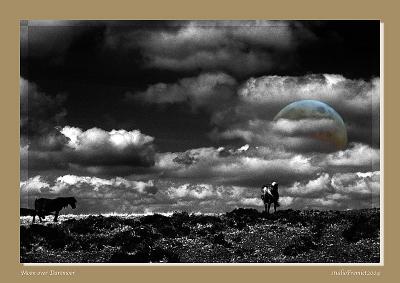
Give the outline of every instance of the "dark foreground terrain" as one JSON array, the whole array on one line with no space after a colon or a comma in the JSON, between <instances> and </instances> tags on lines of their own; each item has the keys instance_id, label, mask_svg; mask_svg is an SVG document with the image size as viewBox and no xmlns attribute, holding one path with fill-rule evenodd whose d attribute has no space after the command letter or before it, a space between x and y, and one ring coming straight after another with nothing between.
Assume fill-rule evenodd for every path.
<instances>
[{"instance_id":1,"label":"dark foreground terrain","mask_svg":"<svg viewBox=\"0 0 400 283\"><path fill-rule=\"evenodd\" d=\"M49 221L43 224L20 225L20 261L25 263L36 262L74 262L78 263L111 262L116 263L159 262L182 263L282 263L289 262L300 263L335 262L333 263L379 262L379 209L372 209L345 211L321 211L311 210L305 211L283 210L267 216L254 209L244 209L240 208L219 216L199 215L177 212L171 216L155 215L126 218L115 216L90 216L78 219L69 219L57 224Z\"/></svg>"}]
</instances>

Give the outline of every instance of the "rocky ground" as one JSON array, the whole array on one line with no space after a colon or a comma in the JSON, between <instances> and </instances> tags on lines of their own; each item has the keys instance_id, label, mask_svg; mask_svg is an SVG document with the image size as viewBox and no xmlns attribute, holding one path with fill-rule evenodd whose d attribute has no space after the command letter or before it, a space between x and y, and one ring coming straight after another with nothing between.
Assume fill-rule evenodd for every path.
<instances>
[{"instance_id":1,"label":"rocky ground","mask_svg":"<svg viewBox=\"0 0 400 283\"><path fill-rule=\"evenodd\" d=\"M371 209L344 211L322 211L310 210L304 211L282 210L268 216L253 209L239 208L225 214L212 216L176 212L170 216L154 215L130 217L108 216L91 216L79 218L68 218L55 224L50 221L42 224L31 224L21 220L20 233L20 261L24 263L40 262L51 263L59 262L80 263L110 262L115 263L161 262L178 263L311 263L379 262L380 249L379 209Z\"/></svg>"}]
</instances>

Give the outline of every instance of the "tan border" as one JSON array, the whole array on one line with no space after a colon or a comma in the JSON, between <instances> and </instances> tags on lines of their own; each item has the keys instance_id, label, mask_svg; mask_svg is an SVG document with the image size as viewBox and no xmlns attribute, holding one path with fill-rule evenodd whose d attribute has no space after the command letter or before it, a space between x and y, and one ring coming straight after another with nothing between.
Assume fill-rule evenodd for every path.
<instances>
[{"instance_id":1,"label":"tan border","mask_svg":"<svg viewBox=\"0 0 400 283\"><path fill-rule=\"evenodd\" d=\"M26 0L0 4L1 22L0 28L1 34L1 96L2 150L1 174L3 178L2 213L1 261L3 282L13 282L27 280L37 282L71 281L84 282L91 280L98 282L122 281L139 282L175 282L224 281L235 282L279 280L285 282L291 280L313 282L331 282L339 280L377 280L394 281L395 276L398 227L394 202L399 198L393 175L396 168L396 152L395 148L398 138L396 131L396 110L399 100L396 87L396 64L398 57L399 43L397 27L399 9L392 4L383 5L377 1L348 1L338 0L329 2L317 0L285 1L219 1L205 0L193 2L172 0L164 1L155 1L149 0L138 3L131 1L113 0L103 4L99 1L32 1ZM385 136L384 140L385 154L385 259L385 266L249 266L134 266L35 266L23 267L19 262L18 208L19 160L18 156L19 152L19 20L24 19L341 19L381 19L385 25L385 44L384 48L385 60ZM50 269L65 271L75 271L75 275L68 277L20 277L20 270L42 271ZM338 276L330 276L332 270L339 271L342 269L356 271L368 270L381 272L380 277Z\"/></svg>"}]
</instances>

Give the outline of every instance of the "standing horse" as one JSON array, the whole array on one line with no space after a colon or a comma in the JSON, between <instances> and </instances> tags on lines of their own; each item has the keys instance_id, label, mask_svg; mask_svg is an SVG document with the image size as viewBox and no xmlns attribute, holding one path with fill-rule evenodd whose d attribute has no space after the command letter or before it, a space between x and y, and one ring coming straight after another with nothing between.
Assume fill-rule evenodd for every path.
<instances>
[{"instance_id":1,"label":"standing horse","mask_svg":"<svg viewBox=\"0 0 400 283\"><path fill-rule=\"evenodd\" d=\"M278 187L278 183L276 182L272 182L271 184L267 184L262 186L261 191L261 199L263 200L265 208L266 213L269 214L270 206L273 202L274 206L274 212L276 212L276 208L280 206L279 201L278 203L279 198Z\"/></svg>"},{"instance_id":2,"label":"standing horse","mask_svg":"<svg viewBox=\"0 0 400 283\"><path fill-rule=\"evenodd\" d=\"M40 222L42 222L42 218L46 216L47 215L54 213L55 216L53 221L56 222L60 211L61 211L61 209L65 208L69 205L74 209L76 208L76 204L77 200L73 197L57 197L59 198L52 199L44 198L40 198L35 200L35 213L33 216L32 224L33 223L35 222L35 216L38 215L39 217Z\"/></svg>"}]
</instances>

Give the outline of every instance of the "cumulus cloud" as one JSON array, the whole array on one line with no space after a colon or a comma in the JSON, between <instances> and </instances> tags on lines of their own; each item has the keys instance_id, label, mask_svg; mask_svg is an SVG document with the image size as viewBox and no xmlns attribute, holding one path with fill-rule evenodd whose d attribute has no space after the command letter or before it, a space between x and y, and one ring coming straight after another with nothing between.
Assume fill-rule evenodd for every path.
<instances>
[{"instance_id":1,"label":"cumulus cloud","mask_svg":"<svg viewBox=\"0 0 400 283\"><path fill-rule=\"evenodd\" d=\"M158 104L169 103L186 102L193 107L197 108L202 106L209 107L215 107L218 103L227 102L233 96L235 88L237 84L236 80L232 77L226 74L220 72L218 73L205 73L196 77L188 78L184 78L175 83L170 84L160 83L150 86L143 92L135 94L127 93L127 100L140 100L149 103L154 103Z\"/></svg>"},{"instance_id":2,"label":"cumulus cloud","mask_svg":"<svg viewBox=\"0 0 400 283\"><path fill-rule=\"evenodd\" d=\"M330 185L330 178L329 174L325 173L323 173L316 179L310 180L306 183L296 182L290 187L285 191L291 195L298 196L311 195L318 196L322 195L325 192L329 192L331 188Z\"/></svg>"},{"instance_id":3,"label":"cumulus cloud","mask_svg":"<svg viewBox=\"0 0 400 283\"><path fill-rule=\"evenodd\" d=\"M226 212L238 207L247 207L263 210L263 204L260 197L260 188L256 187L225 185L219 185L207 183L185 183L157 180L131 180L119 177L108 179L87 176L65 175L54 179L53 181L47 180L41 176L36 176L20 183L21 201L21 206L33 207L34 198L41 197L74 196L79 202L76 210L67 210L63 213L105 213L109 212L132 213L159 212L171 212L175 210L184 210L190 212ZM335 174L331 176L325 172L315 179L309 181L297 182L290 186L280 186L280 203L282 208L305 209L303 208L334 209L361 208L379 206L379 171L374 172Z\"/></svg>"},{"instance_id":4,"label":"cumulus cloud","mask_svg":"<svg viewBox=\"0 0 400 283\"><path fill-rule=\"evenodd\" d=\"M331 74L314 75L316 74L296 77L290 76L265 76L257 78L249 78L239 91L239 95L242 100L249 103L287 103L302 99L315 99L320 100L329 104L335 104L341 101L341 105L357 112L363 111L363 108L379 107L379 79L375 78L370 81L347 79L341 75Z\"/></svg>"},{"instance_id":5,"label":"cumulus cloud","mask_svg":"<svg viewBox=\"0 0 400 283\"><path fill-rule=\"evenodd\" d=\"M90 166L101 165L105 166L110 165L129 165L148 166L152 164L154 155L153 143L154 138L146 135L137 130L130 131L122 130L115 130L107 131L97 128L93 128L83 131L78 128L66 126L59 131L70 140L67 145L68 149L66 152L73 163Z\"/></svg>"},{"instance_id":6,"label":"cumulus cloud","mask_svg":"<svg viewBox=\"0 0 400 283\"><path fill-rule=\"evenodd\" d=\"M156 28L145 31L145 35L140 31L134 29L130 32L126 30L122 32L109 26L106 36L106 46L110 48L129 49L138 48L142 50L148 67L177 71L185 71L200 70L209 71L222 70L240 76L262 71L267 71L273 68L284 69L291 61L290 51L296 48L300 38L304 41L312 39L313 35L301 22L269 21L183 21L170 24L169 28ZM281 60L285 56L285 60Z\"/></svg>"},{"instance_id":7,"label":"cumulus cloud","mask_svg":"<svg viewBox=\"0 0 400 283\"><path fill-rule=\"evenodd\" d=\"M285 150L285 147L245 146L234 148L201 148L188 150L184 152L166 153L157 153L153 171L160 179L173 180L204 182L220 185L230 185L252 187L259 186L264 183L278 180L280 184L286 186L311 180L318 176L322 178L325 174L367 172L379 170L379 150L360 144L353 144L347 149L333 153L307 152L299 153Z\"/></svg>"},{"instance_id":8,"label":"cumulus cloud","mask_svg":"<svg viewBox=\"0 0 400 283\"><path fill-rule=\"evenodd\" d=\"M271 149L259 148L250 148L246 151L242 150L231 150L225 154L221 154L222 148L200 148L186 151L182 153L161 153L157 154L154 170L160 173L160 178L170 179L205 181L210 183L222 185L251 186L258 186L269 180L274 180L278 179L285 183L289 183L297 179L302 179L310 177L318 171L319 167L312 164L310 157L294 154L280 154L279 150L275 151ZM190 162L182 162L180 156L185 156L185 160L190 160Z\"/></svg>"},{"instance_id":9,"label":"cumulus cloud","mask_svg":"<svg viewBox=\"0 0 400 283\"><path fill-rule=\"evenodd\" d=\"M76 127L65 126L57 129L62 137L63 144L56 150L51 151L40 149L27 145L21 147L21 167L27 169L33 170L46 169L68 169L76 171L82 170L87 173L98 174L119 174L117 173L131 174L134 167L148 167L154 165L154 159L155 151L153 142L154 138L144 134L137 130L127 131L122 129L107 131L97 128L92 128L85 131Z\"/></svg>"},{"instance_id":10,"label":"cumulus cloud","mask_svg":"<svg viewBox=\"0 0 400 283\"><path fill-rule=\"evenodd\" d=\"M330 131L334 132L336 130L337 126L334 120L329 119L325 118L326 119L304 119L298 120L280 119L273 124L273 130L283 135L292 136L307 136L314 133L319 133L325 131Z\"/></svg>"},{"instance_id":11,"label":"cumulus cloud","mask_svg":"<svg viewBox=\"0 0 400 283\"><path fill-rule=\"evenodd\" d=\"M323 140L323 134L336 129L336 125L330 121L312 120L304 119L300 121L292 121L281 119L277 122L257 119L254 120L242 121L220 130L215 129L208 134L210 138L217 141L222 142L239 140L256 146L263 146L300 153L313 152L331 152L337 149L336 143L330 138ZM314 124L316 127L312 128ZM319 130L323 130L321 133Z\"/></svg>"},{"instance_id":12,"label":"cumulus cloud","mask_svg":"<svg viewBox=\"0 0 400 283\"><path fill-rule=\"evenodd\" d=\"M358 208L379 207L380 203L379 194L380 196L380 172L377 171L363 173L359 172L351 173L336 173L331 175L327 173L323 173L315 179L304 182L295 182L293 185L283 189L282 194L286 195L292 198L291 207L302 209L304 208L333 209L354 209Z\"/></svg>"},{"instance_id":13,"label":"cumulus cloud","mask_svg":"<svg viewBox=\"0 0 400 283\"><path fill-rule=\"evenodd\" d=\"M197 199L214 198L220 196L219 192L218 191L214 191L212 186L207 184L202 184L194 186L190 186L190 184L185 184L178 187L170 187L167 191L167 195L172 198L192 198Z\"/></svg>"},{"instance_id":14,"label":"cumulus cloud","mask_svg":"<svg viewBox=\"0 0 400 283\"><path fill-rule=\"evenodd\" d=\"M332 178L331 183L336 192L343 194L349 194L362 199L365 198L369 199L379 197L380 189L380 171L373 171L375 172L359 173L361 172L351 173L335 174Z\"/></svg>"},{"instance_id":15,"label":"cumulus cloud","mask_svg":"<svg viewBox=\"0 0 400 283\"><path fill-rule=\"evenodd\" d=\"M299 145L299 150L303 151L306 149L298 139L293 140L294 136L304 136L305 132L314 131L321 128L328 129L333 127L332 121L286 121L280 118L275 124L271 122L277 113L284 107L294 101L306 99L315 99L326 103L336 110L342 117L346 126L349 141L379 146L379 101L380 97L379 90L380 83L378 77L368 81L347 79L340 75L323 74L325 75L307 75L298 77L284 76L266 76L248 79L238 90L238 99L236 104L212 113L212 123L217 127L210 133L210 137L216 140L224 140L241 139L248 143L267 144L276 139L286 141L276 137L276 132L286 134L289 145ZM312 150L316 144L311 144L307 148Z\"/></svg>"},{"instance_id":16,"label":"cumulus cloud","mask_svg":"<svg viewBox=\"0 0 400 283\"><path fill-rule=\"evenodd\" d=\"M20 128L21 132L20 165L22 170L29 171L52 170L65 170L69 169L94 174L114 174L123 173L124 175L132 173L132 168L139 167L148 167L154 165L154 138L135 130L128 131L123 129L107 131L99 128L92 128L84 130L77 127L63 126L67 112L64 105L66 94L51 95L44 93L36 84L20 77L20 96L21 120Z\"/></svg>"},{"instance_id":17,"label":"cumulus cloud","mask_svg":"<svg viewBox=\"0 0 400 283\"><path fill-rule=\"evenodd\" d=\"M260 197L260 184L277 180L280 184L281 208L303 209L341 209L375 207L379 206L380 184L380 171L372 171L368 161L373 160L379 162L377 150L360 144L354 144L351 148L335 153L307 153L299 154L282 149L259 146L246 145L235 148L226 149L226 154L221 154L226 148L201 148L175 153L157 153L155 157L155 166L151 169L152 173L139 179L137 173L125 178L119 177L108 179L90 176L67 175L56 177L51 181L41 176L34 176L20 183L22 204L31 205L34 198L39 196L52 197L63 195L75 195L82 205L78 213L95 212L169 212L175 210L184 210L194 212L220 212L229 211L237 207L249 207L261 210L263 206ZM64 131L69 133L69 147L76 148L82 146L80 137L84 131L69 128ZM139 143L146 144L145 139L132 139Z\"/></svg>"},{"instance_id":18,"label":"cumulus cloud","mask_svg":"<svg viewBox=\"0 0 400 283\"><path fill-rule=\"evenodd\" d=\"M20 182L20 191L21 197L24 197L30 194L33 195L39 194L43 192L49 192L50 190L50 186L40 175L33 177L28 180Z\"/></svg>"},{"instance_id":19,"label":"cumulus cloud","mask_svg":"<svg viewBox=\"0 0 400 283\"><path fill-rule=\"evenodd\" d=\"M348 169L353 168L364 168L379 169L380 163L380 149L372 148L367 145L358 143L352 145L349 149L344 150L329 154L324 161L325 165L331 168L339 167Z\"/></svg>"},{"instance_id":20,"label":"cumulus cloud","mask_svg":"<svg viewBox=\"0 0 400 283\"><path fill-rule=\"evenodd\" d=\"M33 207L35 198L44 197L74 196L78 201L78 209L70 212L78 213L98 211L99 212L130 212L135 210L135 206L144 204L150 200L158 192L158 188L154 184L154 180L142 181L129 180L124 178L118 177L110 179L105 179L94 177L85 176L67 175L61 176L52 181L46 180L41 176L38 175L20 183L21 206L25 206Z\"/></svg>"}]
</instances>

